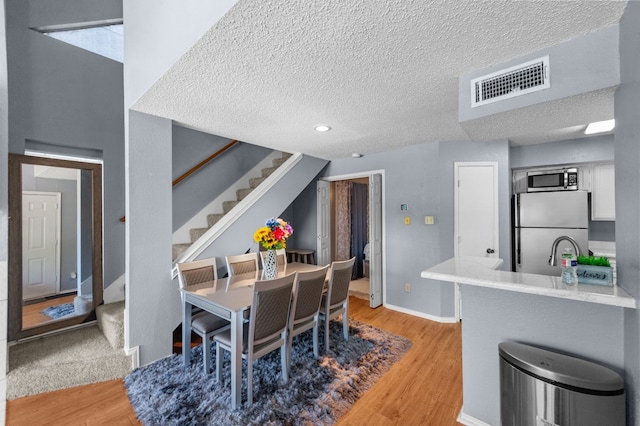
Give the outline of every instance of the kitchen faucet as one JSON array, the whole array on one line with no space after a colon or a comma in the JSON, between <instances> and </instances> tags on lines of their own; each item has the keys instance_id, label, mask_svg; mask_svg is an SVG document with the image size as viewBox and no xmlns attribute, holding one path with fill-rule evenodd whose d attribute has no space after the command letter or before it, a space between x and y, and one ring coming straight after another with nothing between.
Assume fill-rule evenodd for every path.
<instances>
[{"instance_id":1,"label":"kitchen faucet","mask_svg":"<svg viewBox=\"0 0 640 426\"><path fill-rule=\"evenodd\" d=\"M557 262L556 263L557 248L560 241L565 240L569 242L573 246L576 256L580 256L581 254L580 249L576 241L572 237L564 235L556 238L552 245L550 258L548 262L550 266L556 266Z\"/></svg>"}]
</instances>

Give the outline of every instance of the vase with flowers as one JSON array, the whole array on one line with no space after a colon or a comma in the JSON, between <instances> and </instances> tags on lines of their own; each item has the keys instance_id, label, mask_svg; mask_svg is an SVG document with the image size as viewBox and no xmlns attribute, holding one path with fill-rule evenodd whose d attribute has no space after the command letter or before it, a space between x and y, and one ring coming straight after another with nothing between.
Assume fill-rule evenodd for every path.
<instances>
[{"instance_id":1,"label":"vase with flowers","mask_svg":"<svg viewBox=\"0 0 640 426\"><path fill-rule=\"evenodd\" d=\"M275 250L286 248L286 239L293 234L293 227L281 218L271 218L266 220L265 226L258 228L254 234L254 241L258 243L267 250L267 254L265 260L264 274L266 279L275 279L277 275L276 254Z\"/></svg>"}]
</instances>

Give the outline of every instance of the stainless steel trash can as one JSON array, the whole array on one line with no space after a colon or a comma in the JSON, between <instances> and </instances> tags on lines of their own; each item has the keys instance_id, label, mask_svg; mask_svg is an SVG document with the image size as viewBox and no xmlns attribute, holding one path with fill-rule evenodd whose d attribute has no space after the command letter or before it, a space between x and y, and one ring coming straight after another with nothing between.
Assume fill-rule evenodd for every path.
<instances>
[{"instance_id":1,"label":"stainless steel trash can","mask_svg":"<svg viewBox=\"0 0 640 426\"><path fill-rule=\"evenodd\" d=\"M586 426L590 425L625 426L625 407L624 381L621 376L608 368L585 360L514 342L504 342L499 344L500 371L501 426Z\"/></svg>"}]
</instances>

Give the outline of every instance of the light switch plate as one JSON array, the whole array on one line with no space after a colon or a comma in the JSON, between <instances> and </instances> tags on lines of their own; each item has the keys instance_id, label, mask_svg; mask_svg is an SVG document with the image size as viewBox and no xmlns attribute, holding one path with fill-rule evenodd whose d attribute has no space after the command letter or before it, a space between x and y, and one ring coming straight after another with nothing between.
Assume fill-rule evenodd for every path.
<instances>
[{"instance_id":1,"label":"light switch plate","mask_svg":"<svg viewBox=\"0 0 640 426\"><path fill-rule=\"evenodd\" d=\"M425 222L423 222L427 225L433 225L434 223L434 216L425 216Z\"/></svg>"},{"instance_id":2,"label":"light switch plate","mask_svg":"<svg viewBox=\"0 0 640 426\"><path fill-rule=\"evenodd\" d=\"M409 225L411 224L411 220L410 216L405 216L404 221L405 225Z\"/></svg>"}]
</instances>

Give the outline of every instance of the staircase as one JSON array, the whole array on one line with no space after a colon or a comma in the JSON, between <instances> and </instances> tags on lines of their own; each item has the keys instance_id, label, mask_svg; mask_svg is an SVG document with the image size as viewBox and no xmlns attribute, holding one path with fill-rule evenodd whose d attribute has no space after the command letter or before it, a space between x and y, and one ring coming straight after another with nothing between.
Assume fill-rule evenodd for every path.
<instances>
[{"instance_id":1,"label":"staircase","mask_svg":"<svg viewBox=\"0 0 640 426\"><path fill-rule=\"evenodd\" d=\"M119 349L124 348L124 312L125 302L123 301L112 303L97 306L96 311L97 323L98 327L103 333L110 344L115 349Z\"/></svg>"},{"instance_id":2,"label":"staircase","mask_svg":"<svg viewBox=\"0 0 640 426\"><path fill-rule=\"evenodd\" d=\"M261 170L261 177L249 178L248 187L236 190L236 199L222 202L222 213L212 213L207 215L207 227L197 228L191 228L189 232L190 242L173 244L172 249L172 257L174 261L202 236L213 226L219 221L241 201L255 189L269 176L283 164L292 155L288 153L283 153L281 157L275 158L272 162L272 166Z\"/></svg>"}]
</instances>

